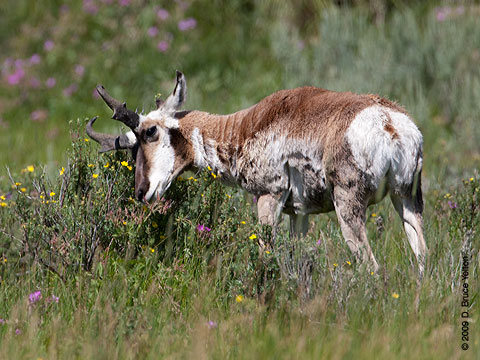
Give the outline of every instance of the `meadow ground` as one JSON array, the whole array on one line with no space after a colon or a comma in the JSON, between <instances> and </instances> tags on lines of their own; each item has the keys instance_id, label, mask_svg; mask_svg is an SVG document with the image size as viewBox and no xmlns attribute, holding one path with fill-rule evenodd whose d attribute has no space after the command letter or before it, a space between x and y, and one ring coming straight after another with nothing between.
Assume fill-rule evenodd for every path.
<instances>
[{"instance_id":1,"label":"meadow ground","mask_svg":"<svg viewBox=\"0 0 480 360\"><path fill-rule=\"evenodd\" d=\"M190 1L150 5L139 0L62 2L49 0L39 3L5 0L0 5L0 131L0 260L0 359L247 358L360 358L475 359L480 352L479 310L480 220L480 129L478 122L480 91L480 7L473 1L460 5L388 1L360 1L339 7L327 1L286 2L281 6L272 0L259 3L242 0L225 2ZM354 261L341 236L335 214L313 216L308 237L292 242L283 223L273 248L263 253L257 241L271 236L271 229L257 224L253 197L218 183L208 171L181 175L160 203L146 207L133 201L133 165L127 153L97 155L97 146L84 135L85 120L99 114L98 129L112 133L121 131L102 102L93 95L95 85L102 82L116 98L125 99L131 107L150 109L158 92L170 93L175 69L184 71L189 89L187 107L225 114L249 106L275 90L312 84L334 90L377 93L405 105L424 134L424 159L425 235L430 252L424 281L417 280L415 259L389 199L368 209L367 234L382 271L373 276Z\"/></svg>"}]
</instances>

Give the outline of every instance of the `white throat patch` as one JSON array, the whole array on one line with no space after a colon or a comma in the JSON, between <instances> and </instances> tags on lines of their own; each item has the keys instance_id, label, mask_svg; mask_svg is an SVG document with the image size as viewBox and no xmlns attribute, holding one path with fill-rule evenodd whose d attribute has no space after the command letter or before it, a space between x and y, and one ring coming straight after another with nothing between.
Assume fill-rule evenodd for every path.
<instances>
[{"instance_id":1,"label":"white throat patch","mask_svg":"<svg viewBox=\"0 0 480 360\"><path fill-rule=\"evenodd\" d=\"M171 184L173 171L174 171L175 153L173 148L170 143L169 133L165 132L162 135L161 144L155 148L148 160L151 165L149 171L148 178L150 185L145 197L147 201L155 194L157 196L162 196Z\"/></svg>"}]
</instances>

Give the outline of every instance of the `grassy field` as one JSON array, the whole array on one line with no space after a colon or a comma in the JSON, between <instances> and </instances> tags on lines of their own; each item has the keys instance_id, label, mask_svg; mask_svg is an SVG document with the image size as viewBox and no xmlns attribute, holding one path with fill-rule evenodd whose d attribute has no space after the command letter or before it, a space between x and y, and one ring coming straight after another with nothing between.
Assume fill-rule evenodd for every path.
<instances>
[{"instance_id":1,"label":"grassy field","mask_svg":"<svg viewBox=\"0 0 480 360\"><path fill-rule=\"evenodd\" d=\"M263 1L175 1L154 5L138 0L43 1L7 0L0 2L0 146L5 150L0 153L0 359L101 359L216 358L280 359L355 358L476 359L480 353L479 309L480 220L480 129L478 120L480 92L480 7L474 0L460 5L430 1L359 1L338 6L326 1ZM242 191L221 185L207 172L185 174L175 182L160 203L146 207L133 200L133 163L126 152L99 155L97 145L85 139L85 120L99 114L98 130L114 133L126 130L110 119L109 109L93 93L96 84L102 83L114 97L126 100L130 108L151 109L157 93L170 93L176 68L186 73L188 91L187 108L226 114L251 105L277 89L313 85L335 90L377 93L406 106L424 134L424 158L425 234L429 251L425 278L418 282L415 261L396 213L388 199L368 209L367 234L382 271L373 276L353 260L333 213L313 217L308 237L291 243L286 224L282 224L273 250L261 252L257 240L271 237L271 229L257 224L254 199Z\"/></svg>"}]
</instances>

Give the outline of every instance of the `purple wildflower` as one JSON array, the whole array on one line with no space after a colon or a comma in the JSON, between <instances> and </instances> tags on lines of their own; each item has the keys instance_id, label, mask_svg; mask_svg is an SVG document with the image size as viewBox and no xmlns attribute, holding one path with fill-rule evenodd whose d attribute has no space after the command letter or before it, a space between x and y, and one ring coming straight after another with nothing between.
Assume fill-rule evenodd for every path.
<instances>
[{"instance_id":1,"label":"purple wildflower","mask_svg":"<svg viewBox=\"0 0 480 360\"><path fill-rule=\"evenodd\" d=\"M15 331L16 336L17 335L20 335L22 333L20 329L17 328Z\"/></svg>"},{"instance_id":2,"label":"purple wildflower","mask_svg":"<svg viewBox=\"0 0 480 360\"><path fill-rule=\"evenodd\" d=\"M69 86L65 88L64 88L62 92L65 97L69 97L73 95L78 89L78 85L77 84L73 84Z\"/></svg>"},{"instance_id":3,"label":"purple wildflower","mask_svg":"<svg viewBox=\"0 0 480 360\"><path fill-rule=\"evenodd\" d=\"M200 232L207 231L205 232L210 232L211 230L211 228L209 228L206 226L202 224L200 224L197 226L197 230Z\"/></svg>"},{"instance_id":4,"label":"purple wildflower","mask_svg":"<svg viewBox=\"0 0 480 360\"><path fill-rule=\"evenodd\" d=\"M33 304L37 302L42 298L41 292L42 291L38 290L30 294L29 295L29 300L30 304Z\"/></svg>"},{"instance_id":5,"label":"purple wildflower","mask_svg":"<svg viewBox=\"0 0 480 360\"><path fill-rule=\"evenodd\" d=\"M453 201L450 201L449 199L448 204L451 209L453 209L457 208L457 203Z\"/></svg>"},{"instance_id":6,"label":"purple wildflower","mask_svg":"<svg viewBox=\"0 0 480 360\"><path fill-rule=\"evenodd\" d=\"M75 70L74 70L76 75L80 77L82 77L84 75L85 69L83 65L79 64L75 66Z\"/></svg>"},{"instance_id":7,"label":"purple wildflower","mask_svg":"<svg viewBox=\"0 0 480 360\"><path fill-rule=\"evenodd\" d=\"M0 325L4 325L6 322L3 318L0 318Z\"/></svg>"},{"instance_id":8,"label":"purple wildflower","mask_svg":"<svg viewBox=\"0 0 480 360\"><path fill-rule=\"evenodd\" d=\"M158 33L159 32L157 27L153 26L149 28L147 32L150 37L155 37Z\"/></svg>"},{"instance_id":9,"label":"purple wildflower","mask_svg":"<svg viewBox=\"0 0 480 360\"><path fill-rule=\"evenodd\" d=\"M35 54L32 55L29 60L30 64L35 65L40 63L41 59L40 55L35 53Z\"/></svg>"},{"instance_id":10,"label":"purple wildflower","mask_svg":"<svg viewBox=\"0 0 480 360\"><path fill-rule=\"evenodd\" d=\"M207 324L210 329L217 328L217 323L211 320L207 322Z\"/></svg>"},{"instance_id":11,"label":"purple wildflower","mask_svg":"<svg viewBox=\"0 0 480 360\"><path fill-rule=\"evenodd\" d=\"M39 109L32 112L30 116L31 116L32 121L37 122L43 122L48 116L48 115L47 111L43 109Z\"/></svg>"},{"instance_id":12,"label":"purple wildflower","mask_svg":"<svg viewBox=\"0 0 480 360\"><path fill-rule=\"evenodd\" d=\"M189 5L189 3L185 1L181 0L175 0L175 1L178 5L180 9L184 11L188 9Z\"/></svg>"},{"instance_id":13,"label":"purple wildflower","mask_svg":"<svg viewBox=\"0 0 480 360\"><path fill-rule=\"evenodd\" d=\"M53 50L54 46L54 42L51 40L46 40L44 44L44 48L47 52Z\"/></svg>"},{"instance_id":14,"label":"purple wildflower","mask_svg":"<svg viewBox=\"0 0 480 360\"><path fill-rule=\"evenodd\" d=\"M162 8L157 11L157 17L161 20L165 20L169 18L169 12L165 9Z\"/></svg>"},{"instance_id":15,"label":"purple wildflower","mask_svg":"<svg viewBox=\"0 0 480 360\"><path fill-rule=\"evenodd\" d=\"M56 84L56 79L53 77L49 77L51 78L48 78L46 82L46 86L49 88L53 88Z\"/></svg>"},{"instance_id":16,"label":"purple wildflower","mask_svg":"<svg viewBox=\"0 0 480 360\"><path fill-rule=\"evenodd\" d=\"M59 297L56 296L52 294L52 296L48 298L47 297L47 302L50 302L48 303L53 302L58 303L59 301Z\"/></svg>"},{"instance_id":17,"label":"purple wildflower","mask_svg":"<svg viewBox=\"0 0 480 360\"><path fill-rule=\"evenodd\" d=\"M35 77L32 77L29 82L30 87L36 89L40 87L41 85L41 83L39 79Z\"/></svg>"},{"instance_id":18,"label":"purple wildflower","mask_svg":"<svg viewBox=\"0 0 480 360\"><path fill-rule=\"evenodd\" d=\"M7 78L7 82L11 85L18 85L25 75L25 71L22 68L18 67L13 74L10 74Z\"/></svg>"},{"instance_id":19,"label":"purple wildflower","mask_svg":"<svg viewBox=\"0 0 480 360\"><path fill-rule=\"evenodd\" d=\"M167 51L169 47L169 43L167 41L164 40L160 41L157 45L157 47L158 51L162 52L166 52Z\"/></svg>"},{"instance_id":20,"label":"purple wildflower","mask_svg":"<svg viewBox=\"0 0 480 360\"><path fill-rule=\"evenodd\" d=\"M94 2L93 0L83 0L83 10L87 13L93 15L95 15L98 11L98 7Z\"/></svg>"},{"instance_id":21,"label":"purple wildflower","mask_svg":"<svg viewBox=\"0 0 480 360\"><path fill-rule=\"evenodd\" d=\"M319 238L316 243L317 246L320 246L322 242L322 240L323 239Z\"/></svg>"},{"instance_id":22,"label":"purple wildflower","mask_svg":"<svg viewBox=\"0 0 480 360\"><path fill-rule=\"evenodd\" d=\"M19 69L23 68L24 64L24 61L22 59L18 59L16 60L15 60L14 64L17 69Z\"/></svg>"},{"instance_id":23,"label":"purple wildflower","mask_svg":"<svg viewBox=\"0 0 480 360\"><path fill-rule=\"evenodd\" d=\"M178 29L181 31L187 31L192 29L196 27L197 23L197 21L193 18L188 18L178 22Z\"/></svg>"}]
</instances>

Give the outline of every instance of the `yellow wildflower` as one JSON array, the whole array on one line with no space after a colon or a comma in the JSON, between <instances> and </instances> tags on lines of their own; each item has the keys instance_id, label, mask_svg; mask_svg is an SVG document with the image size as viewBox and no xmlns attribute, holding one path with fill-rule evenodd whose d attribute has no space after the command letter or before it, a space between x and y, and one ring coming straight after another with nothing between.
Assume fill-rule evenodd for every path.
<instances>
[{"instance_id":1,"label":"yellow wildflower","mask_svg":"<svg viewBox=\"0 0 480 360\"><path fill-rule=\"evenodd\" d=\"M27 171L30 172L34 172L34 166L33 165L29 165L28 167L27 165Z\"/></svg>"},{"instance_id":2,"label":"yellow wildflower","mask_svg":"<svg viewBox=\"0 0 480 360\"><path fill-rule=\"evenodd\" d=\"M107 168L111 165L108 163L108 162L102 167Z\"/></svg>"},{"instance_id":3,"label":"yellow wildflower","mask_svg":"<svg viewBox=\"0 0 480 360\"><path fill-rule=\"evenodd\" d=\"M218 176L216 175L212 172L211 174L214 179Z\"/></svg>"},{"instance_id":4,"label":"yellow wildflower","mask_svg":"<svg viewBox=\"0 0 480 360\"><path fill-rule=\"evenodd\" d=\"M92 176L94 179L98 178L99 175L97 174L92 174Z\"/></svg>"},{"instance_id":5,"label":"yellow wildflower","mask_svg":"<svg viewBox=\"0 0 480 360\"><path fill-rule=\"evenodd\" d=\"M395 292L393 294L392 292L392 297L396 299L400 298L399 297L399 294Z\"/></svg>"},{"instance_id":6,"label":"yellow wildflower","mask_svg":"<svg viewBox=\"0 0 480 360\"><path fill-rule=\"evenodd\" d=\"M56 193L52 191L51 193L50 191L50 197L52 197L56 195Z\"/></svg>"},{"instance_id":7,"label":"yellow wildflower","mask_svg":"<svg viewBox=\"0 0 480 360\"><path fill-rule=\"evenodd\" d=\"M127 167L129 165L127 161L123 161L122 160L121 165Z\"/></svg>"},{"instance_id":8,"label":"yellow wildflower","mask_svg":"<svg viewBox=\"0 0 480 360\"><path fill-rule=\"evenodd\" d=\"M347 264L350 265L351 265L351 262L350 261L346 261Z\"/></svg>"},{"instance_id":9,"label":"yellow wildflower","mask_svg":"<svg viewBox=\"0 0 480 360\"><path fill-rule=\"evenodd\" d=\"M16 182L15 185L15 186L19 186L22 184L20 182Z\"/></svg>"},{"instance_id":10,"label":"yellow wildflower","mask_svg":"<svg viewBox=\"0 0 480 360\"><path fill-rule=\"evenodd\" d=\"M7 262L7 258L4 258L3 261L5 264Z\"/></svg>"},{"instance_id":11,"label":"yellow wildflower","mask_svg":"<svg viewBox=\"0 0 480 360\"><path fill-rule=\"evenodd\" d=\"M27 192L26 191L26 188L23 187L19 190L23 193Z\"/></svg>"},{"instance_id":12,"label":"yellow wildflower","mask_svg":"<svg viewBox=\"0 0 480 360\"><path fill-rule=\"evenodd\" d=\"M89 139L85 138L84 140L85 142L89 142Z\"/></svg>"},{"instance_id":13,"label":"yellow wildflower","mask_svg":"<svg viewBox=\"0 0 480 360\"><path fill-rule=\"evenodd\" d=\"M374 274L373 270L370 274L373 275L374 275Z\"/></svg>"},{"instance_id":14,"label":"yellow wildflower","mask_svg":"<svg viewBox=\"0 0 480 360\"><path fill-rule=\"evenodd\" d=\"M249 239L253 240L257 238L256 234L252 234L249 238Z\"/></svg>"},{"instance_id":15,"label":"yellow wildflower","mask_svg":"<svg viewBox=\"0 0 480 360\"><path fill-rule=\"evenodd\" d=\"M2 200L6 200L6 197L3 195L1 195L0 198Z\"/></svg>"},{"instance_id":16,"label":"yellow wildflower","mask_svg":"<svg viewBox=\"0 0 480 360\"><path fill-rule=\"evenodd\" d=\"M264 251L267 253L265 254L270 254L270 251L268 250Z\"/></svg>"},{"instance_id":17,"label":"yellow wildflower","mask_svg":"<svg viewBox=\"0 0 480 360\"><path fill-rule=\"evenodd\" d=\"M241 221L240 223L245 225L247 223L245 221Z\"/></svg>"},{"instance_id":18,"label":"yellow wildflower","mask_svg":"<svg viewBox=\"0 0 480 360\"><path fill-rule=\"evenodd\" d=\"M339 265L336 263L334 263L333 266L336 267Z\"/></svg>"},{"instance_id":19,"label":"yellow wildflower","mask_svg":"<svg viewBox=\"0 0 480 360\"><path fill-rule=\"evenodd\" d=\"M241 303L244 299L244 296L242 295L237 295L236 297L236 301L237 303Z\"/></svg>"},{"instance_id":20,"label":"yellow wildflower","mask_svg":"<svg viewBox=\"0 0 480 360\"><path fill-rule=\"evenodd\" d=\"M131 171L132 171L133 167L132 169L132 166L127 166L127 169Z\"/></svg>"},{"instance_id":21,"label":"yellow wildflower","mask_svg":"<svg viewBox=\"0 0 480 360\"><path fill-rule=\"evenodd\" d=\"M212 171L212 168L209 166L207 166L207 169L210 171Z\"/></svg>"},{"instance_id":22,"label":"yellow wildflower","mask_svg":"<svg viewBox=\"0 0 480 360\"><path fill-rule=\"evenodd\" d=\"M474 177L472 177L468 180L471 182L475 181L474 180Z\"/></svg>"},{"instance_id":23,"label":"yellow wildflower","mask_svg":"<svg viewBox=\"0 0 480 360\"><path fill-rule=\"evenodd\" d=\"M87 165L89 168L93 168L94 166L94 164L89 164Z\"/></svg>"},{"instance_id":24,"label":"yellow wildflower","mask_svg":"<svg viewBox=\"0 0 480 360\"><path fill-rule=\"evenodd\" d=\"M151 253L154 253L155 251L155 249L151 248L150 249Z\"/></svg>"},{"instance_id":25,"label":"yellow wildflower","mask_svg":"<svg viewBox=\"0 0 480 360\"><path fill-rule=\"evenodd\" d=\"M7 203L5 202L1 202L0 205L2 207L7 207Z\"/></svg>"},{"instance_id":26,"label":"yellow wildflower","mask_svg":"<svg viewBox=\"0 0 480 360\"><path fill-rule=\"evenodd\" d=\"M123 221L123 223L122 221L123 225L127 225L127 221Z\"/></svg>"},{"instance_id":27,"label":"yellow wildflower","mask_svg":"<svg viewBox=\"0 0 480 360\"><path fill-rule=\"evenodd\" d=\"M376 213L372 213L371 215L372 217L376 217L378 215Z\"/></svg>"},{"instance_id":28,"label":"yellow wildflower","mask_svg":"<svg viewBox=\"0 0 480 360\"><path fill-rule=\"evenodd\" d=\"M65 169L63 166L59 171L59 175L63 175L65 171Z\"/></svg>"}]
</instances>

